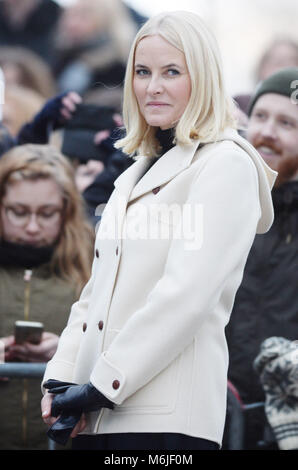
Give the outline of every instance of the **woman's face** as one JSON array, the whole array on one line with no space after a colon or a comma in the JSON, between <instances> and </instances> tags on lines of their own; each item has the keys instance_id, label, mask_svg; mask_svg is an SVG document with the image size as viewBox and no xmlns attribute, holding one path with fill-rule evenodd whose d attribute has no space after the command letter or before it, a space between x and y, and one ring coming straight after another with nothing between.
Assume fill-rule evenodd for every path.
<instances>
[{"instance_id":1,"label":"woman's face","mask_svg":"<svg viewBox=\"0 0 298 470\"><path fill-rule=\"evenodd\" d=\"M22 244L28 244L37 247L47 246L53 244L57 239L60 234L62 223L63 199L58 185L52 179L41 179L34 181L22 180L7 185L5 193L1 205L1 214L2 236L4 240L15 243Z\"/></svg>"},{"instance_id":2,"label":"woman's face","mask_svg":"<svg viewBox=\"0 0 298 470\"><path fill-rule=\"evenodd\" d=\"M140 111L148 125L159 127L163 129L174 127L182 115L188 103L191 92L191 82L184 54L159 35L144 37L137 46L135 54L133 87Z\"/></svg>"}]
</instances>

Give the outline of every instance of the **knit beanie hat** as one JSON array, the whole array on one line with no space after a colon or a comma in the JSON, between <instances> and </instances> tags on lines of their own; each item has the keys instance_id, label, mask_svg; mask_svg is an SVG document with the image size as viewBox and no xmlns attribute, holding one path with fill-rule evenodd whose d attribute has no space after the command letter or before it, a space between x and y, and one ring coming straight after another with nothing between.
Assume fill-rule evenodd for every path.
<instances>
[{"instance_id":1,"label":"knit beanie hat","mask_svg":"<svg viewBox=\"0 0 298 470\"><path fill-rule=\"evenodd\" d=\"M261 346L260 352L254 362L254 367L260 376L261 383L265 393L265 412L269 423L273 431L278 445L281 450L291 450L298 449L298 342L279 337L272 337L265 340Z\"/></svg>"},{"instance_id":2,"label":"knit beanie hat","mask_svg":"<svg viewBox=\"0 0 298 470\"><path fill-rule=\"evenodd\" d=\"M255 93L252 97L248 109L248 115L250 116L252 112L254 106L259 98L263 95L269 93L274 93L286 96L290 98L293 93L296 97L295 89L297 91L298 83L292 83L298 79L298 67L289 67L281 70L275 73L264 80L260 82L256 89Z\"/></svg>"}]
</instances>

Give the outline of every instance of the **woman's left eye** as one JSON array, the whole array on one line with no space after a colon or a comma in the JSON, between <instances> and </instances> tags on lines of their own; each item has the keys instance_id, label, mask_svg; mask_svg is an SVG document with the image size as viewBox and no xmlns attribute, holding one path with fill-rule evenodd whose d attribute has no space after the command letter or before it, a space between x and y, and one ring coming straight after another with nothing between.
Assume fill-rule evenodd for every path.
<instances>
[{"instance_id":1,"label":"woman's left eye","mask_svg":"<svg viewBox=\"0 0 298 470\"><path fill-rule=\"evenodd\" d=\"M168 69L167 71L168 75L172 76L177 75L179 75L179 71L175 69Z\"/></svg>"}]
</instances>

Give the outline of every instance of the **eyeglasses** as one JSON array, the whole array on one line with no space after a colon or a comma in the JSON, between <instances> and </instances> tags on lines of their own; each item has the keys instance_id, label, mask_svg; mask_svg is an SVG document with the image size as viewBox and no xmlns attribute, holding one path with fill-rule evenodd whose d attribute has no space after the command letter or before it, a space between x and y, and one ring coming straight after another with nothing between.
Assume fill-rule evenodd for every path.
<instances>
[{"instance_id":1,"label":"eyeglasses","mask_svg":"<svg viewBox=\"0 0 298 470\"><path fill-rule=\"evenodd\" d=\"M3 206L6 215L10 222L14 225L18 227L24 227L28 225L33 215L35 216L37 224L42 228L46 228L51 226L55 223L59 221L62 213L62 208L54 208L33 212L27 210L22 208L18 208L9 206Z\"/></svg>"}]
</instances>

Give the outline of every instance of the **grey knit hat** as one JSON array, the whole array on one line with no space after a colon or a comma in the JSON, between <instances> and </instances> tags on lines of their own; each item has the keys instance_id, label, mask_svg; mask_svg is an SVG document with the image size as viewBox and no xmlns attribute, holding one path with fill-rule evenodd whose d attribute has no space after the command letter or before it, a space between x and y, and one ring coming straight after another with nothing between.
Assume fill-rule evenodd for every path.
<instances>
[{"instance_id":1,"label":"grey knit hat","mask_svg":"<svg viewBox=\"0 0 298 470\"><path fill-rule=\"evenodd\" d=\"M274 93L286 96L290 98L293 93L294 93L298 86L298 67L292 67L283 69L267 78L259 83L254 94L251 99L248 109L248 115L250 116L254 106L259 98L263 95L269 93ZM295 80L297 83L295 84Z\"/></svg>"}]
</instances>

